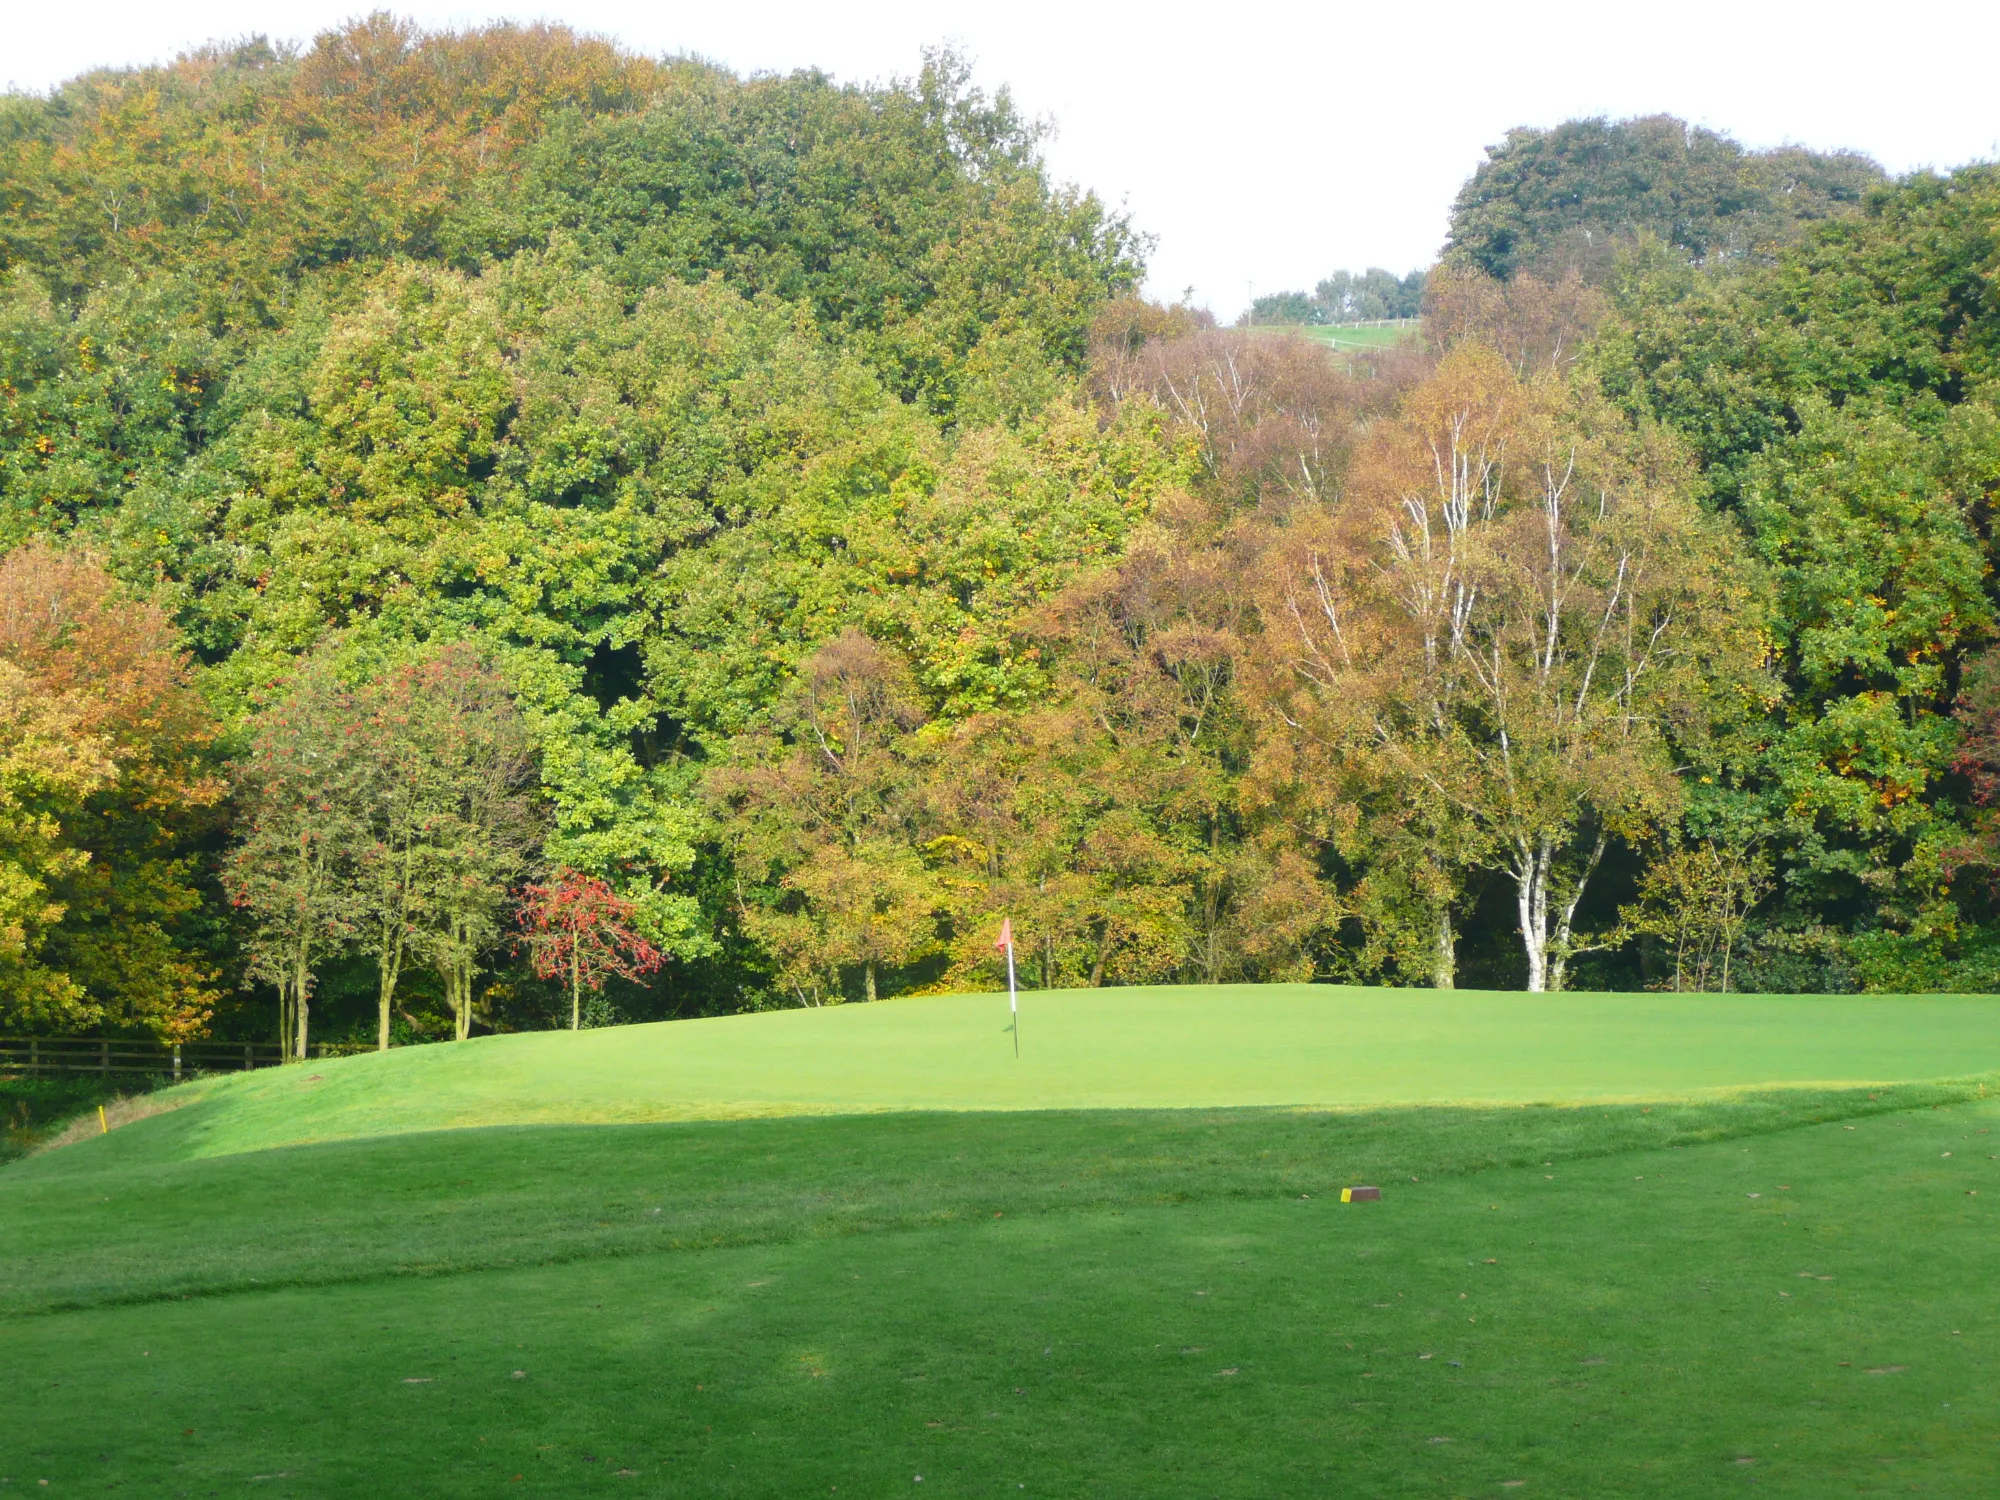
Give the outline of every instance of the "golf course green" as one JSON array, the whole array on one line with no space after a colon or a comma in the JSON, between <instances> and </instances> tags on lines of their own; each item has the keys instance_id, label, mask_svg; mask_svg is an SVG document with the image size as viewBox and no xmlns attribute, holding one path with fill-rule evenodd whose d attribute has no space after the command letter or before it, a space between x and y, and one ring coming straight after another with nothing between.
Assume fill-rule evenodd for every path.
<instances>
[{"instance_id":1,"label":"golf course green","mask_svg":"<svg viewBox=\"0 0 2000 1500\"><path fill-rule=\"evenodd\" d=\"M1526 995L1245 987L1025 995L1017 1064L1003 996L981 995L441 1045L194 1083L152 1101L180 1106L0 1169L0 1352L18 1380L0 1434L0 1490L159 1495L1066 1495L1985 1495L2000 1485L2000 1307L1989 1294L2000 1166L2000 1000L1967 998ZM1342 1186L1379 1185L1380 1202L1341 1203Z\"/></svg>"},{"instance_id":2,"label":"golf course green","mask_svg":"<svg viewBox=\"0 0 2000 1500\"><path fill-rule=\"evenodd\" d=\"M388 1133L507 1124L606 1123L911 1110L1060 1110L1607 1102L1766 1086L1860 1084L2000 1070L2000 1001L1986 998L1552 994L1247 985L1044 992L1024 996L1020 1056L1014 1056L1005 995L957 995L585 1031L528 1033L334 1060L198 1083L175 1095L195 1107L118 1142L136 1151L201 1156Z\"/></svg>"}]
</instances>

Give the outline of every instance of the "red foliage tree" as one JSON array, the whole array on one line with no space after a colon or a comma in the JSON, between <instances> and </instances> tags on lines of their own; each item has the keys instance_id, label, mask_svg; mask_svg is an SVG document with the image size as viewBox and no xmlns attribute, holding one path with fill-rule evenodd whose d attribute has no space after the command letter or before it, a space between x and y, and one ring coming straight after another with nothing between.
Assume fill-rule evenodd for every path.
<instances>
[{"instance_id":1,"label":"red foliage tree","mask_svg":"<svg viewBox=\"0 0 2000 1500\"><path fill-rule=\"evenodd\" d=\"M632 927L637 908L602 879L564 868L553 882L527 885L520 915L526 945L537 977L566 980L571 997L571 1030L580 1030L582 989L600 991L607 977L637 978L659 969L665 955Z\"/></svg>"}]
</instances>

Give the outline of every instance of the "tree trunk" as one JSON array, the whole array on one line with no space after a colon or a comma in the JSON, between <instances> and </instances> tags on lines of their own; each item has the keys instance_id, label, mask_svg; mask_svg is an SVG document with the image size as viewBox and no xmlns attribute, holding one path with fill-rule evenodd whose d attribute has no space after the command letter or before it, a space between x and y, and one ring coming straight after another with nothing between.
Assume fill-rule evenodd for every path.
<instances>
[{"instance_id":1,"label":"tree trunk","mask_svg":"<svg viewBox=\"0 0 2000 1500\"><path fill-rule=\"evenodd\" d=\"M389 1050L392 1008L400 972L401 954L399 950L392 955L384 955L379 968L378 1019L378 1051Z\"/></svg>"},{"instance_id":2,"label":"tree trunk","mask_svg":"<svg viewBox=\"0 0 2000 1500\"><path fill-rule=\"evenodd\" d=\"M573 1032L580 1031L580 957L573 937L570 967L570 985L572 1001L571 1028Z\"/></svg>"},{"instance_id":3,"label":"tree trunk","mask_svg":"<svg viewBox=\"0 0 2000 1500\"><path fill-rule=\"evenodd\" d=\"M1527 990L1536 994L1547 989L1547 882L1551 857L1550 841L1545 837L1532 847L1518 846L1515 870L1518 919L1527 965Z\"/></svg>"},{"instance_id":4,"label":"tree trunk","mask_svg":"<svg viewBox=\"0 0 2000 1500\"><path fill-rule=\"evenodd\" d=\"M1608 844L1608 834L1600 832L1575 882L1551 922L1550 887L1558 854L1551 837L1543 835L1533 847L1519 846L1514 870L1521 934L1528 967L1527 989L1531 992L1561 991L1565 986L1575 912Z\"/></svg>"},{"instance_id":5,"label":"tree trunk","mask_svg":"<svg viewBox=\"0 0 2000 1500\"><path fill-rule=\"evenodd\" d=\"M1101 987L1111 944L1111 928L1107 921L1100 936L1097 951L1087 984L1092 988Z\"/></svg>"},{"instance_id":6,"label":"tree trunk","mask_svg":"<svg viewBox=\"0 0 2000 1500\"><path fill-rule=\"evenodd\" d=\"M1455 945L1456 937L1449 907L1439 909L1436 918L1435 945L1433 962L1432 987L1441 990L1455 989Z\"/></svg>"},{"instance_id":7,"label":"tree trunk","mask_svg":"<svg viewBox=\"0 0 2000 1500\"><path fill-rule=\"evenodd\" d=\"M866 962L864 967L865 987L865 997L868 1002L875 1002L878 998L876 963L871 959Z\"/></svg>"},{"instance_id":8,"label":"tree trunk","mask_svg":"<svg viewBox=\"0 0 2000 1500\"><path fill-rule=\"evenodd\" d=\"M309 1040L309 994L310 974L305 962L305 955L302 949L298 956L293 981L296 1034L295 1060L302 1061L306 1059Z\"/></svg>"},{"instance_id":9,"label":"tree trunk","mask_svg":"<svg viewBox=\"0 0 2000 1500\"><path fill-rule=\"evenodd\" d=\"M1552 991L1562 991L1566 985L1567 963L1571 949L1574 916L1586 888L1601 860L1608 844L1608 834L1599 831L1590 854L1558 916L1550 954L1549 986Z\"/></svg>"}]
</instances>

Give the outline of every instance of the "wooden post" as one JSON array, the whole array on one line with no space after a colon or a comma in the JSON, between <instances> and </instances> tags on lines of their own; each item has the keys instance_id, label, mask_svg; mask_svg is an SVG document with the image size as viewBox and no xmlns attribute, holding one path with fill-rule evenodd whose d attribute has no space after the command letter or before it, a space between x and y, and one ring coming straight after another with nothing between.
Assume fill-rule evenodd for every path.
<instances>
[{"instance_id":1,"label":"wooden post","mask_svg":"<svg viewBox=\"0 0 2000 1500\"><path fill-rule=\"evenodd\" d=\"M40 1073L39 1047L39 1038L30 1038L30 1071L32 1077Z\"/></svg>"},{"instance_id":2,"label":"wooden post","mask_svg":"<svg viewBox=\"0 0 2000 1500\"><path fill-rule=\"evenodd\" d=\"M100 1042L100 1071L101 1075L108 1078L110 1070L110 1055L111 1045L109 1040L105 1039Z\"/></svg>"}]
</instances>

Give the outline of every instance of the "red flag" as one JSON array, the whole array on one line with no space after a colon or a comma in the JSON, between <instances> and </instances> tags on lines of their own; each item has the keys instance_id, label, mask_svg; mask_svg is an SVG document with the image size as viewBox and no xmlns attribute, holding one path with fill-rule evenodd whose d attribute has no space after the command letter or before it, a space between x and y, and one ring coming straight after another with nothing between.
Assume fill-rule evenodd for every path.
<instances>
[{"instance_id":1,"label":"red flag","mask_svg":"<svg viewBox=\"0 0 2000 1500\"><path fill-rule=\"evenodd\" d=\"M1013 945L1013 937L1010 917L1005 917L1003 921L999 936L993 945L997 951L1010 951Z\"/></svg>"}]
</instances>

